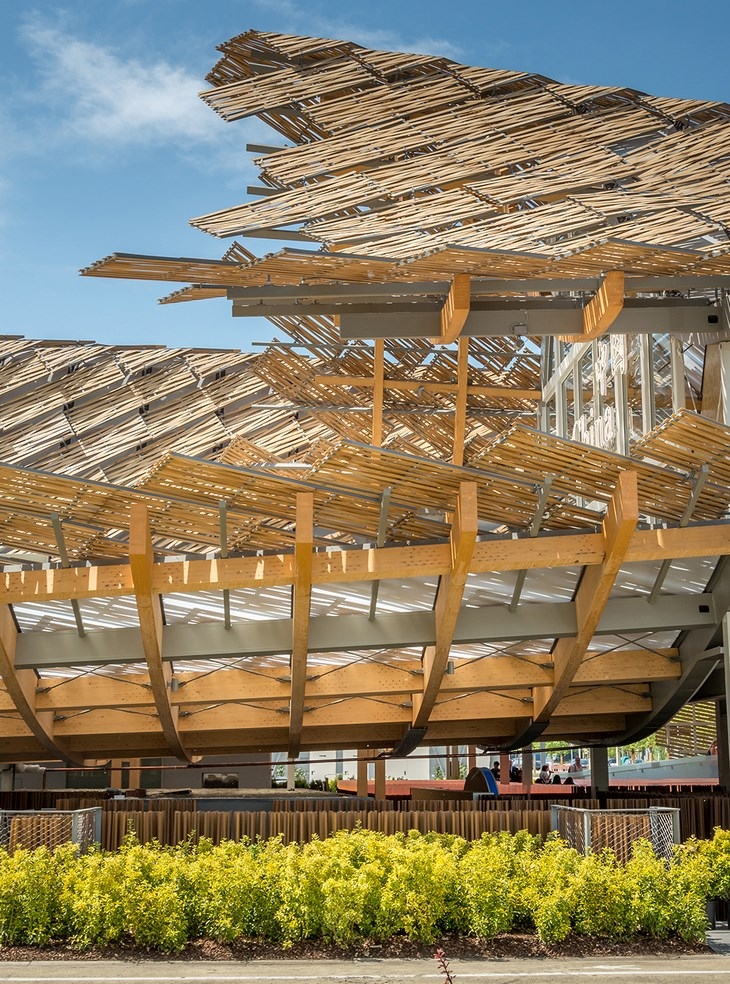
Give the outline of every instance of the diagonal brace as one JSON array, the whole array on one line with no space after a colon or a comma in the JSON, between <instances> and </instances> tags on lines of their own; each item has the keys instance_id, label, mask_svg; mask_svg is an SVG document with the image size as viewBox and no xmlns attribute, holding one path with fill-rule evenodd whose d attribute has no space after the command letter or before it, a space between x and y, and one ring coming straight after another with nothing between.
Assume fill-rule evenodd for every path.
<instances>
[{"instance_id":1,"label":"diagonal brace","mask_svg":"<svg viewBox=\"0 0 730 984\"><path fill-rule=\"evenodd\" d=\"M553 650L554 682L552 687L535 688L533 692L533 721L546 722L566 695L583 660L606 606L618 572L624 560L638 521L638 486L636 473L632 471L621 472L603 524L604 558L601 563L586 568L576 594L575 604L577 624L577 635L559 639Z\"/></svg>"}]
</instances>

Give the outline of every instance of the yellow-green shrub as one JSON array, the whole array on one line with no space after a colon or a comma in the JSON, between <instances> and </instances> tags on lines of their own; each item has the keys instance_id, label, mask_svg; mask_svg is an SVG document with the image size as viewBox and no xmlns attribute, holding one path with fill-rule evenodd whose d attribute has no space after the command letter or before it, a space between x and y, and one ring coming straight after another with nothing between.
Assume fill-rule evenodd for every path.
<instances>
[{"instance_id":1,"label":"yellow-green shrub","mask_svg":"<svg viewBox=\"0 0 730 984\"><path fill-rule=\"evenodd\" d=\"M450 931L460 924L459 900L460 894L457 859L459 854L458 841L444 845L438 835L422 835L412 830L408 835L397 834L388 839L389 864L382 887L375 927L378 936L387 937L401 933L416 941L431 942L441 933Z\"/></svg>"},{"instance_id":2,"label":"yellow-green shrub","mask_svg":"<svg viewBox=\"0 0 730 984\"><path fill-rule=\"evenodd\" d=\"M656 857L649 842L638 842L630 863L620 866L609 851L584 857L552 837L544 843L527 833L486 835L471 844L455 836L412 832L390 836L360 829L302 845L284 845L280 839L214 845L207 839L166 849L157 844L142 845L130 836L118 852L93 851L78 858L71 846L56 850L0 852L0 944L42 944L53 939L70 939L79 947L126 941L166 951L178 951L188 940L203 936L223 941L254 937L277 940L285 946L309 937L347 944L369 937L386 938L399 934L430 943L447 931L488 938L513 929L535 931L543 942L556 943L572 933L623 939L638 932L659 937L673 933L688 941L704 937L706 898L730 896L730 834L718 830L710 842L691 841L676 850L670 862Z\"/></svg>"},{"instance_id":3,"label":"yellow-green shrub","mask_svg":"<svg viewBox=\"0 0 730 984\"><path fill-rule=\"evenodd\" d=\"M0 943L11 943L44 944L63 931L63 913L58 904L61 882L61 872L69 860L69 849L62 849L54 856L45 846L34 850L21 849L12 854L0 849Z\"/></svg>"},{"instance_id":4,"label":"yellow-green shrub","mask_svg":"<svg viewBox=\"0 0 730 984\"><path fill-rule=\"evenodd\" d=\"M617 862L613 852L608 849L585 857L581 863L570 890L574 900L574 925L578 934L616 939L626 938L637 931L638 925L631 883L626 877L623 869Z\"/></svg>"},{"instance_id":5,"label":"yellow-green shrub","mask_svg":"<svg viewBox=\"0 0 730 984\"><path fill-rule=\"evenodd\" d=\"M513 857L504 838L485 834L459 861L459 874L463 904L462 917L459 921L459 929L482 938L490 938L511 930L515 916L515 901L512 888L515 867Z\"/></svg>"}]
</instances>

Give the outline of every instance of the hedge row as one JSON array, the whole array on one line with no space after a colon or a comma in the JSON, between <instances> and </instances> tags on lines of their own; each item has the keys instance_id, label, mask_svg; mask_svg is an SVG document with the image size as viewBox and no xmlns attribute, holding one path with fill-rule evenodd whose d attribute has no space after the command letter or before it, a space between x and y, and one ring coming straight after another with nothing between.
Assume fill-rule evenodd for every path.
<instances>
[{"instance_id":1,"label":"hedge row","mask_svg":"<svg viewBox=\"0 0 730 984\"><path fill-rule=\"evenodd\" d=\"M647 841L637 843L631 862L621 866L609 851L585 857L558 840L543 841L527 833L486 835L472 843L451 835L409 833L390 836L361 829L304 844L283 845L279 839L250 843L186 843L174 848L140 844L131 836L118 852L93 851L78 858L70 845L56 850L0 852L0 944L39 944L66 939L81 947L130 940L147 947L176 952L190 939L205 937L221 941L255 937L278 941L284 946L311 937L345 945L366 937L386 939L398 934L429 943L446 933L489 938L513 930L535 932L546 943L562 941L571 933L622 940L639 933L659 937L676 935L689 942L704 938L706 898L730 896L730 832L717 831L712 841L689 843L678 849L670 864L656 857Z\"/></svg>"}]
</instances>

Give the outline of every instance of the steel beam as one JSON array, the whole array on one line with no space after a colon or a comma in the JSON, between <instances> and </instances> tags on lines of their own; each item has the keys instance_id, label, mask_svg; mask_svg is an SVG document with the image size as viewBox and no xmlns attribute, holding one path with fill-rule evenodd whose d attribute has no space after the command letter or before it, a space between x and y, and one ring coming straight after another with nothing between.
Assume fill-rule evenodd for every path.
<instances>
[{"instance_id":1,"label":"steel beam","mask_svg":"<svg viewBox=\"0 0 730 984\"><path fill-rule=\"evenodd\" d=\"M220 623L165 626L164 661L248 658L289 654L292 636L292 618L242 622L227 629ZM377 616L372 622L368 615L317 616L310 620L309 653L433 646L437 638L433 611L418 611ZM132 628L95 630L81 639L72 631L22 633L18 636L15 665L18 669L117 664L123 662L146 662L138 628ZM512 614L507 606L462 607L454 630L454 644L549 639L575 635L577 626L574 602L523 604ZM652 606L645 597L611 599L607 604L595 634L640 633L693 629L714 631L722 615L716 615L713 593L686 595L661 595Z\"/></svg>"},{"instance_id":2,"label":"steel beam","mask_svg":"<svg viewBox=\"0 0 730 984\"><path fill-rule=\"evenodd\" d=\"M461 332L465 337L496 337L522 335L580 336L583 324L583 309L576 301L559 301L543 303L539 308L531 302L514 302L474 303ZM627 302L605 334L624 334L661 333L681 334L718 332L724 329L720 307L702 302L698 304L684 301L670 305L653 302L649 304ZM340 334L343 339L376 338L437 337L440 330L440 315L437 311L413 312L413 308L405 304L403 313L389 313L388 305L381 305L367 313L350 313L345 305L340 308ZM313 313L305 304L296 309L300 315ZM267 311L251 306L248 314L263 314ZM316 307L321 314L326 309ZM234 307L234 315L241 312Z\"/></svg>"}]
</instances>

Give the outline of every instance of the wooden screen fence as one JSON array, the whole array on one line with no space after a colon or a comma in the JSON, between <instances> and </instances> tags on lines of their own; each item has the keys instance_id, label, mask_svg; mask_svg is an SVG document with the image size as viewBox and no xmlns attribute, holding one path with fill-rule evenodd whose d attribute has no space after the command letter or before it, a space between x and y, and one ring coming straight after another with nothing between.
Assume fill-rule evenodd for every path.
<instances>
[{"instance_id":1,"label":"wooden screen fence","mask_svg":"<svg viewBox=\"0 0 730 984\"><path fill-rule=\"evenodd\" d=\"M473 840L488 832L525 830L543 836L551 830L551 799L543 797L513 796L492 800L429 802L416 810L413 803L354 799L351 803L341 800L294 799L266 800L265 809L254 803L246 810L246 799L230 800L226 810L204 810L194 798L111 800L86 794L82 796L48 791L22 791L12 794L0 792L0 809L76 809L93 806L102 807L102 846L106 849L118 848L130 828L143 843L154 839L165 845L173 845L190 838L209 837L216 843L223 839L264 838L281 835L286 842L308 840L314 835L324 838L339 830L353 830L357 825L390 834L411 829L455 834ZM702 792L656 795L621 793L600 800L585 796L573 804L590 809L648 809L652 805L679 808L681 839L711 837L715 826L730 830L730 796Z\"/></svg>"}]
</instances>

